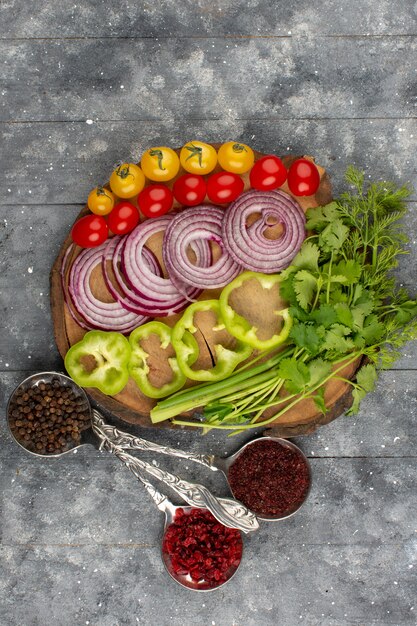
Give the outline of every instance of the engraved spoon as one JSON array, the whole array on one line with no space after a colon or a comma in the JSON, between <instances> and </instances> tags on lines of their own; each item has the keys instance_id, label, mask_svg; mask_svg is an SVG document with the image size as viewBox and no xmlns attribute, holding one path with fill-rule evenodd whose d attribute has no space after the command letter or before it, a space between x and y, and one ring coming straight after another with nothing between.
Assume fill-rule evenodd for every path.
<instances>
[{"instance_id":1,"label":"engraved spoon","mask_svg":"<svg viewBox=\"0 0 417 626\"><path fill-rule=\"evenodd\" d=\"M209 591L217 589L227 583L235 574L241 563L241 558L237 564L231 566L226 573L226 580L216 586L208 585L204 579L199 581L194 581L189 574L180 574L176 573L172 565L169 554L164 549L164 537L168 528L174 521L178 510L181 509L185 514L189 514L193 507L189 506L176 506L163 494L156 489L144 476L141 469L134 465L130 464L130 456L128 468L144 486L146 490L153 500L159 510L165 513L165 519L162 542L161 543L161 557L167 571L174 580L182 586L195 591ZM243 552L243 541L242 544L241 542ZM117 454L122 454L118 451Z\"/></svg>"},{"instance_id":2,"label":"engraved spoon","mask_svg":"<svg viewBox=\"0 0 417 626\"><path fill-rule=\"evenodd\" d=\"M68 377L60 373L52 372L45 372L30 376L21 383L10 396L7 411L8 423L11 419L11 404L15 394L22 389L26 390L41 383L48 383L54 380L58 380L60 384L71 388L79 399L83 401L84 410L90 412L92 426L81 432L81 443L73 446L63 452L59 452L55 454L42 454L28 450L16 437L14 433L10 428L11 435L25 450L36 456L59 457L80 446L88 444L100 449L104 448L116 455L129 469L133 467L141 471L145 471L166 484L170 487L187 502L194 507L209 509L216 518L224 525L241 530L246 533L259 529L259 524L255 515L241 503L229 498L217 498L203 485L191 483L126 453L117 443L111 440L111 429L105 423L103 418L97 410L92 409L85 391L77 385ZM129 437L128 433L124 433L124 437ZM107 431L101 430L106 426Z\"/></svg>"},{"instance_id":3,"label":"engraved spoon","mask_svg":"<svg viewBox=\"0 0 417 626\"><path fill-rule=\"evenodd\" d=\"M250 441L244 444L233 454L225 458L218 457L210 454L201 454L188 452L168 446L164 446L136 436L132 435L110 425L104 425L103 429L107 436L109 436L116 445L126 450L139 450L159 453L174 457L181 458L200 464L214 471L220 470L224 475L233 494L233 490L229 482L229 469L246 448L252 445L260 439L263 441L268 440L276 441L282 446L290 449L297 453L304 462L308 469L310 482L311 487L311 470L309 462L299 447L293 443L285 439L271 436L264 436ZM309 488L302 503L288 514L277 516L269 516L257 514L258 519L266 521L277 521L285 519L295 514L307 498L310 490Z\"/></svg>"},{"instance_id":4,"label":"engraved spoon","mask_svg":"<svg viewBox=\"0 0 417 626\"><path fill-rule=\"evenodd\" d=\"M257 529L259 525L255 515L239 502L230 498L217 498L202 484L188 482L179 477L129 454L122 449L103 429L106 425L101 415L96 409L92 409L92 424L93 430L101 442L100 449L105 449L119 458L131 471L135 470L144 471L167 485L191 506L198 508L206 508L224 525L232 528L236 528L246 533Z\"/></svg>"}]
</instances>

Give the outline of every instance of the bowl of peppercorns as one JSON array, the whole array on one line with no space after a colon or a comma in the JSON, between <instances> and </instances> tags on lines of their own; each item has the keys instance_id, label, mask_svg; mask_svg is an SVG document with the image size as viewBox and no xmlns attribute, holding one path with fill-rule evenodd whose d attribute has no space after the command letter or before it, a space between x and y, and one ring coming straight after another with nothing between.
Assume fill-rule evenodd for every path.
<instances>
[{"instance_id":1,"label":"bowl of peppercorns","mask_svg":"<svg viewBox=\"0 0 417 626\"><path fill-rule=\"evenodd\" d=\"M20 383L13 392L9 400L7 411L9 428L17 443L32 454L47 456L58 456L73 449L83 443L82 439L83 433L91 427L91 411L89 401L85 392L75 384L69 377L57 372L42 372L30 376Z\"/></svg>"}]
</instances>

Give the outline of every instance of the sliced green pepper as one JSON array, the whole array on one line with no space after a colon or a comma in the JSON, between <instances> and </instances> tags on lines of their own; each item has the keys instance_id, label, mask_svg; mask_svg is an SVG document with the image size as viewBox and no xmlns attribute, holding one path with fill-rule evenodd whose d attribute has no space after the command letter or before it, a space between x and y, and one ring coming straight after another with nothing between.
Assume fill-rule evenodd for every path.
<instances>
[{"instance_id":1,"label":"sliced green pepper","mask_svg":"<svg viewBox=\"0 0 417 626\"><path fill-rule=\"evenodd\" d=\"M65 357L65 366L71 378L79 385L83 387L94 387L108 395L114 395L122 391L128 381L129 375L127 367L130 355L130 348L128 340L121 333L95 330L87 332L82 340L71 347Z\"/></svg>"},{"instance_id":2,"label":"sliced green pepper","mask_svg":"<svg viewBox=\"0 0 417 626\"><path fill-rule=\"evenodd\" d=\"M196 355L195 346L190 343L190 336L195 341L193 334L197 332L197 328L194 325L194 316L199 311L214 311L219 322L215 329L220 330L225 328L220 311L219 300L207 300L194 303L185 310L182 317L173 328L171 341L176 353L179 365L183 373L191 380L204 381L218 381L223 379L230 375L239 363L251 355L252 350L250 346L238 340L235 351L220 344L214 344L216 366L209 369L192 370L191 366L190 358L195 362L198 356L198 346Z\"/></svg>"},{"instance_id":3,"label":"sliced green pepper","mask_svg":"<svg viewBox=\"0 0 417 626\"><path fill-rule=\"evenodd\" d=\"M280 282L280 276L276 274L265 274L246 271L241 274L237 277L223 289L219 299L221 314L228 332L238 339L248 344L258 350L268 350L276 347L280 345L287 339L292 326L292 320L288 308L273 312L283 319L284 323L279 333L275 334L270 338L266 340L259 339L257 332L258 328L250 324L250 322L236 312L229 303L229 298L232 291L238 288L245 282L252 279L257 280L263 288L268 290Z\"/></svg>"},{"instance_id":4,"label":"sliced green pepper","mask_svg":"<svg viewBox=\"0 0 417 626\"><path fill-rule=\"evenodd\" d=\"M171 328L165 324L157 321L152 321L137 328L130 334L129 341L132 351L128 367L130 375L136 383L141 391L147 396L153 398L162 398L182 388L186 381L186 377L180 368L176 357L171 357L167 359L172 372L172 380L164 385L157 387L151 384L148 377L150 370L148 363L149 354L144 349L141 345L141 341L153 334L159 336L161 348L165 350L171 343ZM198 356L198 344L191 335L185 339L190 344L189 363L194 362Z\"/></svg>"}]
</instances>

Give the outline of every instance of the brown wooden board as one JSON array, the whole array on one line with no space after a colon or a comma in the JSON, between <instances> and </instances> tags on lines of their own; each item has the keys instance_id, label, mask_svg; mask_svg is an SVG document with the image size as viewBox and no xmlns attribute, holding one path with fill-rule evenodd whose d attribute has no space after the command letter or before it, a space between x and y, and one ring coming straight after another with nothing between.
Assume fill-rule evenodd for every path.
<instances>
[{"instance_id":1,"label":"brown wooden board","mask_svg":"<svg viewBox=\"0 0 417 626\"><path fill-rule=\"evenodd\" d=\"M312 431L319 425L330 421L342 413L351 402L350 386L340 381L330 381L326 387L325 398L329 411L325 416L319 413L311 400L303 401L276 424L271 425L274 433L284 436L294 435ZM55 338L60 353L63 358L69 347L81 339L86 332L74 320L65 301L61 277L61 269L64 257L72 241L69 233L55 261L50 274L51 286L51 304ZM88 393L99 405L128 423L144 426L152 426L149 413L155 402L142 394L131 378L125 389L114 397L107 396L96 389L87 389ZM258 326L269 334L273 321L272 310L278 307L267 298L279 298L279 294L267 294L257 289L255 284L246 288L244 295L245 314L255 317ZM195 336L200 346L200 356L195 367L208 368L212 366L213 345L220 340L225 345L233 345L234 340L224 330L220 333L213 331L213 322L208 315L195 318L199 329ZM157 385L170 379L165 356L151 337L144 346L152 356L149 362L151 368L150 381ZM318 166L321 178L320 186L315 196L296 198L303 210L328 203L332 197L330 180L324 169ZM105 301L113 301L106 288L100 270L94 270L91 283L92 291ZM162 233L151 238L147 244L162 262ZM221 290L208 290L203 292L199 299L217 298ZM67 269L82 249L75 247L70 251L66 264ZM157 318L173 327L180 315ZM353 378L360 363L356 363L348 368L344 375L348 378ZM287 156L282 158L287 168L297 156ZM245 190L249 189L249 176L244 174ZM157 427L172 427L170 421L160 423ZM78 218L88 213L88 208L84 207ZM282 190L292 195L285 183ZM182 209L174 203L173 212ZM255 153L256 161L264 155ZM181 168L178 177L185 172ZM274 236L280 235L278 229ZM167 185L172 186L173 180ZM210 203L207 197L205 202Z\"/></svg>"}]
</instances>

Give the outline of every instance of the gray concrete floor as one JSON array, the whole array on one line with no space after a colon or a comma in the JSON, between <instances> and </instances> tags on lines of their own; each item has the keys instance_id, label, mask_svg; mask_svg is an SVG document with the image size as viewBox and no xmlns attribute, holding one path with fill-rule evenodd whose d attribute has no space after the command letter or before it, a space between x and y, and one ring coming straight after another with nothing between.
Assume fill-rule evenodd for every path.
<instances>
[{"instance_id":1,"label":"gray concrete floor","mask_svg":"<svg viewBox=\"0 0 417 626\"><path fill-rule=\"evenodd\" d=\"M372 176L416 184L416 3L412 0L395 3L371 0L272 3L263 0L195 2L143 2L84 0L75 4L41 1L8 0L0 6L0 329L0 457L1 513L0 626L129 626L137 624L155 626L297 626L409 626L417 624L416 427L416 346L407 345L393 370L385 373L355 419L344 416L310 436L296 440L313 463L314 481L311 497L297 516L278 524L263 524L259 532L246 539L243 565L230 585L210 594L194 594L178 587L164 572L159 553L162 517L126 469L105 454L85 448L60 460L35 460L14 445L5 429L5 407L12 388L31 372L63 367L54 343L49 308L49 270L69 228L94 184L105 181L115 161L138 158L145 147L161 144L178 146L192 137L210 141L241 140L264 152L314 154L328 169L338 193L342 188L343 171L352 162ZM237 448L246 436L228 438L224 435L143 429L143 436L192 450L224 454ZM409 255L401 260L398 279L416 295L417 241L416 194L405 221L410 234ZM221 478L183 462L183 471L226 496L228 490Z\"/></svg>"}]
</instances>

